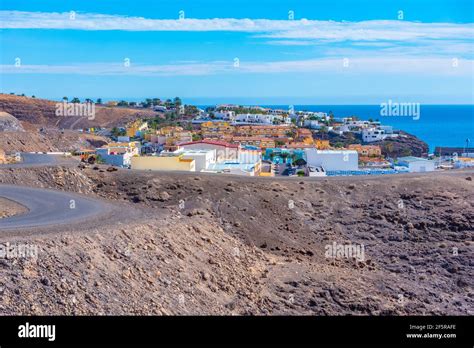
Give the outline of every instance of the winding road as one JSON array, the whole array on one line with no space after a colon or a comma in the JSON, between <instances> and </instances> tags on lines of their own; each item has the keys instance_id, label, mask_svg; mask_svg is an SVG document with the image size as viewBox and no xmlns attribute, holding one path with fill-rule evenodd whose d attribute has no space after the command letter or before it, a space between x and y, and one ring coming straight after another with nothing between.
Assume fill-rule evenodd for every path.
<instances>
[{"instance_id":1,"label":"winding road","mask_svg":"<svg viewBox=\"0 0 474 348\"><path fill-rule=\"evenodd\" d=\"M25 187L10 185L0 185L0 196L22 204L30 210L26 213L2 219L0 219L0 230L6 230L28 228L55 225L69 224L91 218L108 212L112 208L108 204L98 200L83 197L72 193L45 189Z\"/></svg>"},{"instance_id":2,"label":"winding road","mask_svg":"<svg viewBox=\"0 0 474 348\"><path fill-rule=\"evenodd\" d=\"M0 168L17 168L34 167L43 166L54 165L58 163L58 156L50 155L46 154L26 153L22 153L22 162L18 163L10 164L0 164Z\"/></svg>"},{"instance_id":3,"label":"winding road","mask_svg":"<svg viewBox=\"0 0 474 348\"><path fill-rule=\"evenodd\" d=\"M0 219L0 230L16 230L78 223L102 216L113 210L113 205L98 200L84 197L74 193L46 189L12 185L4 185L0 184L0 196L16 202L28 208L28 212L6 218ZM5 165L0 165L0 169L5 168L22 168L57 165L61 161L60 156L41 154L22 153L23 160L21 163Z\"/></svg>"}]
</instances>

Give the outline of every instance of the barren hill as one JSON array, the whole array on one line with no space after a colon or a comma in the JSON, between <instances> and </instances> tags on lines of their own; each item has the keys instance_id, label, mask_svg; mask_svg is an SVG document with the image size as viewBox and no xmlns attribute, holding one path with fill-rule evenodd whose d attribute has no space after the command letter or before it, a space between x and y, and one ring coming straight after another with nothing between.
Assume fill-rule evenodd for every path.
<instances>
[{"instance_id":1,"label":"barren hill","mask_svg":"<svg viewBox=\"0 0 474 348\"><path fill-rule=\"evenodd\" d=\"M16 118L9 114L5 112L0 112L0 132L5 131L24 131L24 130L21 124Z\"/></svg>"},{"instance_id":2,"label":"barren hill","mask_svg":"<svg viewBox=\"0 0 474 348\"><path fill-rule=\"evenodd\" d=\"M121 171L108 173L103 166L97 169L51 168L0 170L0 182L34 185L78 192L125 204L129 214L138 211L147 217L98 226L93 229L66 232L60 228L50 229L43 234L0 236L0 241L27 241L38 245L41 251L39 259L0 262L0 283L3 299L0 309L1 314L191 314L394 315L472 315L474 306L472 267L474 218L474 187L472 171L389 176L383 177L272 180L259 178L191 174ZM364 260L344 257L327 257L326 248L334 243L365 245Z\"/></svg>"},{"instance_id":3,"label":"barren hill","mask_svg":"<svg viewBox=\"0 0 474 348\"><path fill-rule=\"evenodd\" d=\"M68 129L75 129L100 126L107 127L120 126L136 118L152 118L158 114L150 110L145 110L117 107L96 106L96 112L95 119L90 120L85 117L68 117L56 116L56 101L4 94L0 94L0 110L8 113L14 116L20 121L43 127L47 126Z\"/></svg>"}]
</instances>

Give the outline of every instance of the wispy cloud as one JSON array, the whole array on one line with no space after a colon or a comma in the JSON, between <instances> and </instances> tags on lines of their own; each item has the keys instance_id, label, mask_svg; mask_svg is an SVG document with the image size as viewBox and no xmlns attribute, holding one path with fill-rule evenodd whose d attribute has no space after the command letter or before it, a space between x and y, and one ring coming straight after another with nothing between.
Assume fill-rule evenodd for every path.
<instances>
[{"instance_id":1,"label":"wispy cloud","mask_svg":"<svg viewBox=\"0 0 474 348\"><path fill-rule=\"evenodd\" d=\"M297 20L242 19L228 18L200 19L157 19L88 13L76 13L72 16L69 12L59 13L8 11L0 11L0 28L9 29L60 29L93 30L155 31L233 31L255 33L260 37L275 39L301 39L343 41L347 40L360 41L390 40L401 41L423 39L463 39L472 40L474 33L474 26L470 24L442 23L423 23L393 20L376 20L356 22L344 22L309 20L305 19Z\"/></svg>"},{"instance_id":2,"label":"wispy cloud","mask_svg":"<svg viewBox=\"0 0 474 348\"><path fill-rule=\"evenodd\" d=\"M403 57L361 58L329 58L298 60L290 60L266 62L240 61L237 67L233 62L222 61L200 62L179 62L175 64L159 65L152 65L132 64L128 66L116 63L106 63L63 65L22 65L18 67L13 65L0 65L0 73L5 74L46 74L87 75L120 75L143 76L199 76L219 74L260 74L283 73L329 73L352 74L368 73L375 74L417 74L436 75L465 76L474 70L474 61L463 59L456 60L434 57L418 59Z\"/></svg>"}]
</instances>

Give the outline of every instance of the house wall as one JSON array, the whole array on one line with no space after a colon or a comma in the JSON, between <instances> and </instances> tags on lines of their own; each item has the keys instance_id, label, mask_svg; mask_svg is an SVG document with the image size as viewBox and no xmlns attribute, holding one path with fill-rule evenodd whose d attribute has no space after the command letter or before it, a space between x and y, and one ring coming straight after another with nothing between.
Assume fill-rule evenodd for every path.
<instances>
[{"instance_id":1,"label":"house wall","mask_svg":"<svg viewBox=\"0 0 474 348\"><path fill-rule=\"evenodd\" d=\"M237 148L231 148L212 144L200 143L196 143L198 144L193 144L183 145L179 147L183 148L185 151L190 149L193 150L216 150L216 161L230 161L238 159L239 149Z\"/></svg>"},{"instance_id":2,"label":"house wall","mask_svg":"<svg viewBox=\"0 0 474 348\"><path fill-rule=\"evenodd\" d=\"M404 165L402 166L407 166L409 171L412 172L426 172L433 171L435 170L435 166L434 161L431 161L427 160L425 161L416 161L405 163L407 162L400 162L399 164Z\"/></svg>"},{"instance_id":3,"label":"house wall","mask_svg":"<svg viewBox=\"0 0 474 348\"><path fill-rule=\"evenodd\" d=\"M325 171L348 170L358 170L358 153L352 150L334 151L321 151L314 149L305 149L307 164L310 166L319 167L317 166L323 167Z\"/></svg>"},{"instance_id":4,"label":"house wall","mask_svg":"<svg viewBox=\"0 0 474 348\"><path fill-rule=\"evenodd\" d=\"M209 150L211 151L197 153L199 152L192 153L194 152L184 152L182 158L185 159L190 159L195 161L195 170L197 171L201 171L207 169L211 163L215 163L216 161L216 151L214 150Z\"/></svg>"},{"instance_id":5,"label":"house wall","mask_svg":"<svg viewBox=\"0 0 474 348\"><path fill-rule=\"evenodd\" d=\"M196 169L195 160L183 159L178 156L165 157L151 156L135 156L131 158L131 169L145 170L168 171L195 171Z\"/></svg>"}]
</instances>

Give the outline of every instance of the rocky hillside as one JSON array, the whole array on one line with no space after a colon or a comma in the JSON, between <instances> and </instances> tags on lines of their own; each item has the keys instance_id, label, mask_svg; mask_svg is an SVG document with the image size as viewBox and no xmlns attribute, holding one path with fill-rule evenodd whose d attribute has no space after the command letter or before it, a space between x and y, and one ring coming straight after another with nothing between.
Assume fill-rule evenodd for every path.
<instances>
[{"instance_id":1,"label":"rocky hillside","mask_svg":"<svg viewBox=\"0 0 474 348\"><path fill-rule=\"evenodd\" d=\"M71 131L61 131L51 129L41 131L35 130L31 130L27 132L0 132L0 148L7 152L42 152L59 151L64 152L82 149L90 149L102 146L107 143L107 139L103 137L87 134L82 134Z\"/></svg>"},{"instance_id":2,"label":"rocky hillside","mask_svg":"<svg viewBox=\"0 0 474 348\"><path fill-rule=\"evenodd\" d=\"M21 121L41 127L55 127L67 129L75 129L100 126L107 127L119 126L123 125L129 121L138 118L150 118L156 116L157 113L149 110L143 110L115 107L96 106L96 112L95 119L90 120L85 117L56 116L56 102L55 101L4 94L0 94L0 110L9 113Z\"/></svg>"},{"instance_id":3,"label":"rocky hillside","mask_svg":"<svg viewBox=\"0 0 474 348\"><path fill-rule=\"evenodd\" d=\"M474 306L472 267L474 219L474 184L472 171L379 177L269 180L265 178L137 172L122 170L111 172L100 166L96 168L48 168L0 170L0 182L23 184L75 191L128 205L127 212L138 211L146 216L137 221L117 220L116 225L97 225L95 229L69 232L51 228L47 234L20 237L40 246L41 252L38 260L2 261L0 265L1 312L7 314L222 314L395 315L472 315ZM327 246L334 245L364 245L364 258L327 255Z\"/></svg>"},{"instance_id":4,"label":"rocky hillside","mask_svg":"<svg viewBox=\"0 0 474 348\"><path fill-rule=\"evenodd\" d=\"M428 154L429 147L426 143L415 136L405 132L401 131L399 137L385 139L387 140L369 143L372 145L379 145L382 150L382 154L393 158L405 156L424 156ZM317 133L313 136L317 139L329 140L331 146L336 146L340 145L346 147L351 144L363 144L362 140L360 136L352 133L346 133L342 135L330 132L326 133Z\"/></svg>"},{"instance_id":5,"label":"rocky hillside","mask_svg":"<svg viewBox=\"0 0 474 348\"><path fill-rule=\"evenodd\" d=\"M405 156L413 156L422 157L428 155L429 148L427 144L421 140L416 137L412 135L402 131L397 138L389 138L383 141L375 142L371 144L381 146L383 156L388 156L393 158Z\"/></svg>"},{"instance_id":6,"label":"rocky hillside","mask_svg":"<svg viewBox=\"0 0 474 348\"><path fill-rule=\"evenodd\" d=\"M9 114L5 112L0 112L0 132L10 131L13 132L19 132L24 131L23 127L19 121L16 118Z\"/></svg>"}]
</instances>

